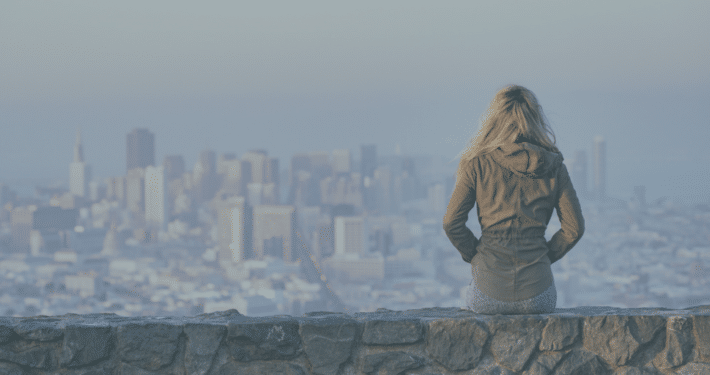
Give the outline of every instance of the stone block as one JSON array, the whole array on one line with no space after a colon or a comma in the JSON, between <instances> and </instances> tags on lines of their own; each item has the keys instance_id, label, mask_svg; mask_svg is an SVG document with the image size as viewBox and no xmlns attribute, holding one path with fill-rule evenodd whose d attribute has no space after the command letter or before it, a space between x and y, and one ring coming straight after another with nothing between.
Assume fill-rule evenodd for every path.
<instances>
[{"instance_id":1,"label":"stone block","mask_svg":"<svg viewBox=\"0 0 710 375\"><path fill-rule=\"evenodd\" d=\"M643 345L649 342L665 327L666 321L664 317L656 315L635 315L629 317L629 327L633 336L640 345Z\"/></svg>"},{"instance_id":2,"label":"stone block","mask_svg":"<svg viewBox=\"0 0 710 375\"><path fill-rule=\"evenodd\" d=\"M0 360L10 362L18 365L27 366L36 369L42 369L47 370L55 367L55 354L58 346L54 344L36 342L23 340L17 340L9 343L0 347Z\"/></svg>"},{"instance_id":3,"label":"stone block","mask_svg":"<svg viewBox=\"0 0 710 375\"><path fill-rule=\"evenodd\" d=\"M643 375L643 371L640 369L636 367L629 366L625 366L617 369L613 372L613 375Z\"/></svg>"},{"instance_id":4,"label":"stone block","mask_svg":"<svg viewBox=\"0 0 710 375\"><path fill-rule=\"evenodd\" d=\"M564 353L560 352L547 352L545 353L540 353L535 360L523 374L524 375L537 375L550 374L551 372L564 356Z\"/></svg>"},{"instance_id":5,"label":"stone block","mask_svg":"<svg viewBox=\"0 0 710 375\"><path fill-rule=\"evenodd\" d=\"M219 367L219 369L214 373L217 375L243 375L252 374L297 375L308 375L308 372L304 368L297 364L282 362L262 362L239 363L228 362Z\"/></svg>"},{"instance_id":6,"label":"stone block","mask_svg":"<svg viewBox=\"0 0 710 375\"><path fill-rule=\"evenodd\" d=\"M251 318L240 322L230 321L228 325L228 343L233 360L241 362L246 362L254 360L281 360L293 358L301 353L301 339L299 335L299 324L297 320L291 317L270 317L261 319Z\"/></svg>"},{"instance_id":7,"label":"stone block","mask_svg":"<svg viewBox=\"0 0 710 375\"><path fill-rule=\"evenodd\" d=\"M318 374L335 374L343 363L349 359L355 346L359 332L359 326L357 320L340 315L327 315L317 318L302 320L300 324L300 334L306 356L311 364L313 373Z\"/></svg>"},{"instance_id":8,"label":"stone block","mask_svg":"<svg viewBox=\"0 0 710 375\"><path fill-rule=\"evenodd\" d=\"M475 369L470 372L471 375L513 375L517 374L505 367L499 365L491 355L485 355L478 364Z\"/></svg>"},{"instance_id":9,"label":"stone block","mask_svg":"<svg viewBox=\"0 0 710 375\"><path fill-rule=\"evenodd\" d=\"M687 317L681 316L672 316L667 319L666 330L666 344L664 349L654 358L653 363L657 368L663 369L667 369L683 365L688 359L693 347L692 326L692 320Z\"/></svg>"},{"instance_id":10,"label":"stone block","mask_svg":"<svg viewBox=\"0 0 710 375\"><path fill-rule=\"evenodd\" d=\"M7 375L26 375L27 373L20 367L14 364L8 363L4 363L0 362L0 374Z\"/></svg>"},{"instance_id":11,"label":"stone block","mask_svg":"<svg viewBox=\"0 0 710 375\"><path fill-rule=\"evenodd\" d=\"M595 307L560 309L555 313L538 315L483 315L457 308L431 308L402 311L380 310L374 313L318 313L299 318L289 316L247 317L233 310L190 317L121 317L114 314L94 314L28 318L0 317L0 374L45 375L81 375L128 374L143 375L287 374L304 375L404 374L435 375L453 374L482 375L603 374L630 375L710 374L710 309L702 306L691 309L673 310L656 308L626 309Z\"/></svg>"},{"instance_id":12,"label":"stone block","mask_svg":"<svg viewBox=\"0 0 710 375\"><path fill-rule=\"evenodd\" d=\"M182 332L182 326L165 323L144 322L142 323L131 323L118 326L117 330L117 353L121 361L145 370L155 371L169 365L173 360L177 351L179 336Z\"/></svg>"},{"instance_id":13,"label":"stone block","mask_svg":"<svg viewBox=\"0 0 710 375\"><path fill-rule=\"evenodd\" d=\"M540 342L544 323L539 317L531 318L523 318L501 317L490 322L488 327L492 337L490 346L490 350L498 364L510 369L515 372L521 371L530 357L537 348Z\"/></svg>"},{"instance_id":14,"label":"stone block","mask_svg":"<svg viewBox=\"0 0 710 375\"><path fill-rule=\"evenodd\" d=\"M4 320L0 320L0 345L4 344L12 340L15 335L15 333L13 327L14 326L11 321Z\"/></svg>"},{"instance_id":15,"label":"stone block","mask_svg":"<svg viewBox=\"0 0 710 375\"><path fill-rule=\"evenodd\" d=\"M489 336L487 329L478 320L470 318L454 319L442 319L429 322L426 340L426 351L429 356L451 371L455 371L468 370L476 367L480 359Z\"/></svg>"},{"instance_id":16,"label":"stone block","mask_svg":"<svg viewBox=\"0 0 710 375\"><path fill-rule=\"evenodd\" d=\"M694 341L695 341L695 349L697 357L696 362L710 363L710 316L704 315L702 316L693 316L692 320Z\"/></svg>"},{"instance_id":17,"label":"stone block","mask_svg":"<svg viewBox=\"0 0 710 375\"><path fill-rule=\"evenodd\" d=\"M706 374L710 374L710 364L702 363L689 363L683 366L682 366L675 371L675 375L693 375Z\"/></svg>"},{"instance_id":18,"label":"stone block","mask_svg":"<svg viewBox=\"0 0 710 375\"><path fill-rule=\"evenodd\" d=\"M423 335L423 325L419 319L389 317L386 319L376 319L365 321L363 331L362 342L371 345L385 345L408 344L419 341Z\"/></svg>"},{"instance_id":19,"label":"stone block","mask_svg":"<svg viewBox=\"0 0 710 375\"><path fill-rule=\"evenodd\" d=\"M98 326L69 325L65 327L61 353L59 358L60 366L73 367L83 366L108 357L113 346L111 329L110 325Z\"/></svg>"},{"instance_id":20,"label":"stone block","mask_svg":"<svg viewBox=\"0 0 710 375\"><path fill-rule=\"evenodd\" d=\"M425 358L402 351L392 351L390 352L379 353L363 356L361 363L361 371L367 374L397 375L407 370L415 369L425 365L427 361Z\"/></svg>"},{"instance_id":21,"label":"stone block","mask_svg":"<svg viewBox=\"0 0 710 375\"><path fill-rule=\"evenodd\" d=\"M208 324L186 323L182 329L187 338L184 361L185 369L188 374L203 375L207 373L210 368L215 355L227 332L227 327L224 325Z\"/></svg>"},{"instance_id":22,"label":"stone block","mask_svg":"<svg viewBox=\"0 0 710 375\"><path fill-rule=\"evenodd\" d=\"M601 375L610 373L600 360L598 356L593 353L583 350L571 350L564 358L556 368L553 375Z\"/></svg>"},{"instance_id":23,"label":"stone block","mask_svg":"<svg viewBox=\"0 0 710 375\"><path fill-rule=\"evenodd\" d=\"M30 319L25 319L14 327L14 331L22 338L29 340L40 341L54 341L59 339L63 336L63 332L61 328L59 328L57 323L58 319L42 319L34 320Z\"/></svg>"},{"instance_id":24,"label":"stone block","mask_svg":"<svg viewBox=\"0 0 710 375\"><path fill-rule=\"evenodd\" d=\"M583 341L584 348L589 352L595 353L607 363L614 367L624 366L632 357L636 352L640 345L637 339L633 335L629 326L630 316L620 315L604 315L600 316L593 316L584 318Z\"/></svg>"},{"instance_id":25,"label":"stone block","mask_svg":"<svg viewBox=\"0 0 710 375\"><path fill-rule=\"evenodd\" d=\"M580 317L550 316L542 332L542 339L538 348L542 351L562 350L568 347L577 341L580 332L579 328L580 322Z\"/></svg>"}]
</instances>

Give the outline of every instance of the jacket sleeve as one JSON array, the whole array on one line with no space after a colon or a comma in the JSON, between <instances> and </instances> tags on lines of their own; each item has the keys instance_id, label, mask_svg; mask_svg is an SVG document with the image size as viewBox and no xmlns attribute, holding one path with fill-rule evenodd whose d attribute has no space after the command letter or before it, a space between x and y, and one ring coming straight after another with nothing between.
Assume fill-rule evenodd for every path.
<instances>
[{"instance_id":1,"label":"jacket sleeve","mask_svg":"<svg viewBox=\"0 0 710 375\"><path fill-rule=\"evenodd\" d=\"M446 213L443 220L443 227L447 236L456 249L460 252L462 259L469 264L477 252L476 250L479 240L475 237L471 230L465 225L468 219L468 215L474 206L476 199L476 191L475 180L472 175L473 171L468 167L469 163L463 161L459 164L454 191L449 202Z\"/></svg>"},{"instance_id":2,"label":"jacket sleeve","mask_svg":"<svg viewBox=\"0 0 710 375\"><path fill-rule=\"evenodd\" d=\"M583 218L580 204L565 165L563 164L560 171L559 178L561 188L556 205L556 209L561 227L547 243L549 249L548 256L552 264L560 259L576 245L583 235L585 228L584 218Z\"/></svg>"}]
</instances>

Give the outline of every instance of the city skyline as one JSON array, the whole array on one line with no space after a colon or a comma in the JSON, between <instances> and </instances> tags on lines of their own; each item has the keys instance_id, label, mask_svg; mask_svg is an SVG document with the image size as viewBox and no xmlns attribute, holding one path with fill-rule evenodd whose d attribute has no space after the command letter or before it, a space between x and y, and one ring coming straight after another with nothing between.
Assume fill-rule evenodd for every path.
<instances>
[{"instance_id":1,"label":"city skyline","mask_svg":"<svg viewBox=\"0 0 710 375\"><path fill-rule=\"evenodd\" d=\"M608 194L628 198L636 185L646 185L650 200L664 196L706 203L710 176L701 172L710 161L710 150L703 144L710 136L710 69L710 50L701 46L710 44L710 2L647 4L641 1L537 4L508 1L488 3L453 2L413 4L401 1L340 4L310 2L272 7L265 4L217 3L210 6L157 0L148 5L133 1L96 4L83 1L33 3L9 0L0 15L0 49L8 52L0 55L0 180L7 183L19 179L64 179L76 128L81 126L85 158L99 178L125 172L123 136L134 128L145 128L160 137L155 144L156 164L166 155L182 154L189 168L199 159L200 150L211 149L218 153L241 153L251 149L265 149L283 163L296 153L347 148L355 158L361 144L376 144L381 155L423 153L451 159L464 148L495 93L506 84L521 84L536 93L567 161L580 149L592 155L592 138L600 134L606 140Z\"/></svg>"},{"instance_id":2,"label":"city skyline","mask_svg":"<svg viewBox=\"0 0 710 375\"><path fill-rule=\"evenodd\" d=\"M372 311L379 307L405 309L417 306L461 306L470 270L442 231L441 220L455 175L442 174L433 157L379 155L376 145L362 144L359 159L346 148L295 154L279 176L279 161L265 149L251 149L239 155L203 149L192 169L186 168L181 154L145 160L145 168L129 164L140 158L126 158L127 174L90 182L87 195L85 174L69 170L74 189L38 187L34 199L17 198L0 184L0 264L7 315L52 315L65 310L91 312L115 311L121 315L187 315L235 308L247 315L300 314L311 311ZM606 194L606 139L596 135L590 164L584 151L577 153L567 169L580 186L580 199L588 226L586 239L552 268L560 282L559 307L591 302L621 306L682 305L708 297L700 291L707 280L700 271L706 259L708 205L682 206L647 200L645 185L634 186L631 200L620 200ZM137 128L127 133L126 150L137 149L134 134L143 133L149 141L137 154L149 155L160 135ZM70 166L86 167L81 134L77 131ZM558 215L552 215L545 234L548 239L561 228ZM620 269L606 260L612 253L625 257ZM472 216L468 225L476 237L482 235ZM599 293L600 282L614 289L612 293ZM605 271L605 282L588 278ZM126 288L141 290L134 295L125 295ZM281 181L291 182L275 195ZM660 270L667 279L649 274Z\"/></svg>"},{"instance_id":3,"label":"city skyline","mask_svg":"<svg viewBox=\"0 0 710 375\"><path fill-rule=\"evenodd\" d=\"M564 160L581 198L592 199L599 199L599 186L603 186L602 197L626 200L635 198L637 186L643 186L652 192L648 200L662 200L671 199L683 204L706 203L710 201L685 202L667 194L661 195L653 195L657 190L653 184L635 183L625 180L625 186L629 187L628 191L620 191L617 184L616 188L609 189L606 142L605 136L596 135L591 139L590 154L585 149L579 150ZM262 166L256 170L250 171L252 178L262 182L276 182L278 194L284 193L278 183L281 173L292 173L290 162L300 155L311 155L322 154L323 162L333 163L335 168L339 165L346 165L351 169L358 165L360 173L372 173L383 159L392 156L437 156L422 154L404 154L400 152L378 157L377 144L363 144L359 146L358 154L354 154L348 149L333 149L326 151L299 152L289 158L288 168L280 169L277 157L267 157L268 150L262 148L245 150L239 157ZM167 174L170 169L199 173L206 167L209 173L218 173L217 153L213 149L194 150L198 157L194 166L201 169L197 172L185 165L183 154L159 156L155 155L156 134L145 128L134 128L126 137L126 177L140 173L145 173L145 166L139 171L131 171L130 167L139 165L162 166ZM84 160L83 143L80 129L77 129L69 178L57 178L33 179L37 181L53 181L48 184L35 183L23 191L21 187L18 196L28 197L32 195L35 187L67 188L68 190L79 189L79 185L85 185L86 195L109 179L122 175L108 176L97 174L94 165ZM221 165L228 166L231 159L238 160L236 152L223 152L218 154ZM456 164L451 160L447 160L446 168L454 172ZM72 182L72 175L83 182ZM135 150L134 156L129 157L129 150ZM251 185L252 189L264 189L259 186ZM366 154L365 167L361 159ZM138 141L143 144L142 149L138 148ZM589 154L589 160L579 161L582 157L586 159ZM270 176L262 175L267 169ZM583 174L585 182L579 183ZM372 177L363 175L363 179ZM9 184L0 179L0 183ZM133 190L139 189L137 184ZM444 191L444 199L448 197ZM77 197L84 195L76 193ZM78 170L84 173L77 174Z\"/></svg>"}]
</instances>

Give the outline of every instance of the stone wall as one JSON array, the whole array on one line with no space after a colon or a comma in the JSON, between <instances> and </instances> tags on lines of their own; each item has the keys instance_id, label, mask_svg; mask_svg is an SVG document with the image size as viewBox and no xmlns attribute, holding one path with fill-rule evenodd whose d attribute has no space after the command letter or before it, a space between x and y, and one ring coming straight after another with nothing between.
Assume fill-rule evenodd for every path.
<instances>
[{"instance_id":1,"label":"stone wall","mask_svg":"<svg viewBox=\"0 0 710 375\"><path fill-rule=\"evenodd\" d=\"M0 374L70 374L83 375L130 374L490 374L710 374L710 305L681 310L590 307L559 309L551 315L478 315L456 308L436 308L402 311L379 310L373 313L310 313L303 317L277 316L260 318L243 316L235 310L189 317L123 317L113 314L67 315L50 317L0 318Z\"/></svg>"}]
</instances>

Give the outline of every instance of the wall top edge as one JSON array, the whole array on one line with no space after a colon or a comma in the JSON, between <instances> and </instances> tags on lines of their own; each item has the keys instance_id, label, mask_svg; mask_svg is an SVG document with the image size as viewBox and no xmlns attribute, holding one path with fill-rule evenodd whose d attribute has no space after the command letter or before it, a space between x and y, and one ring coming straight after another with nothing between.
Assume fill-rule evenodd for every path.
<instances>
[{"instance_id":1,"label":"wall top edge","mask_svg":"<svg viewBox=\"0 0 710 375\"><path fill-rule=\"evenodd\" d=\"M352 319L358 321L383 320L410 320L427 321L443 319L473 319L485 321L493 319L547 319L556 317L565 318L600 316L658 316L669 317L710 316L710 304L680 309L652 308L619 308L604 306L584 306L573 308L557 308L554 313L546 314L516 315L490 315L476 314L469 310L460 308L444 308L438 307L399 311L381 308L374 312L339 313L335 312L311 312L299 317L287 315L261 316L245 316L234 309L230 310L203 314L191 317L185 316L151 316L125 317L113 313L69 314L54 316L10 317L0 316L0 326L5 326L33 322L53 323L60 325L106 326L136 323L145 324L201 324L248 323L288 321L310 321Z\"/></svg>"}]
</instances>

